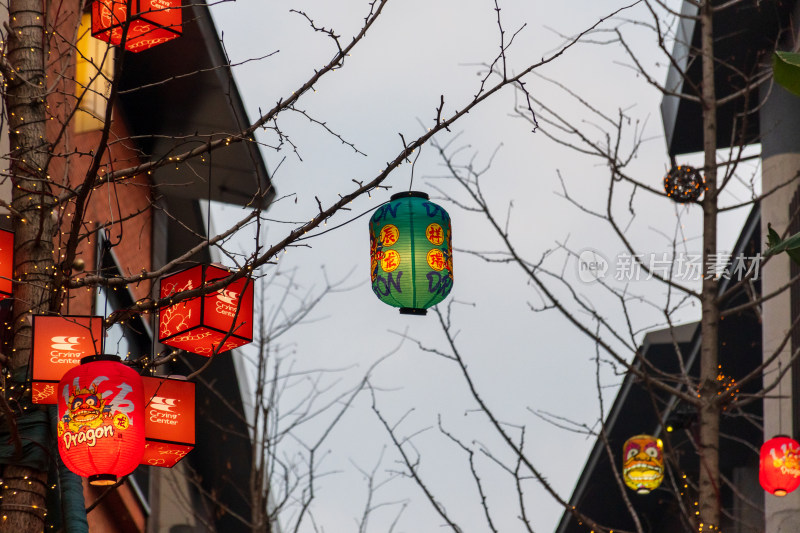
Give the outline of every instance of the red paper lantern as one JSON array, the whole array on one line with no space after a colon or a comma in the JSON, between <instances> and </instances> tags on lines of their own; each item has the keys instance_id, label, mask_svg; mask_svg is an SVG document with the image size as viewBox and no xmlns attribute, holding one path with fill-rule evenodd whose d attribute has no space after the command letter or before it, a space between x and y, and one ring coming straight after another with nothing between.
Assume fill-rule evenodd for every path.
<instances>
[{"instance_id":1,"label":"red paper lantern","mask_svg":"<svg viewBox=\"0 0 800 533\"><path fill-rule=\"evenodd\" d=\"M180 349L206 356L227 351L251 342L253 335L253 282L248 276L239 279L225 287L202 297L191 298L161 309L159 313L159 342ZM230 271L224 267L213 265L199 265L163 278L160 285L160 297L163 299L181 292L195 289L230 275ZM224 338L224 344L218 349Z\"/></svg>"},{"instance_id":2,"label":"red paper lantern","mask_svg":"<svg viewBox=\"0 0 800 533\"><path fill-rule=\"evenodd\" d=\"M145 404L145 449L141 464L170 468L176 464L190 451L194 448L195 440L195 384L183 378L179 379L167 377L153 377L143 376Z\"/></svg>"},{"instance_id":3,"label":"red paper lantern","mask_svg":"<svg viewBox=\"0 0 800 533\"><path fill-rule=\"evenodd\" d=\"M142 380L136 371L121 363L119 357L111 355L99 355L84 358L79 366L73 368L64 375L58 386L58 419L57 429L59 453L65 465L73 472L83 477L87 477L90 484L99 485L115 484L117 477L129 474L139 465L144 449L144 401Z\"/></svg>"},{"instance_id":4,"label":"red paper lantern","mask_svg":"<svg viewBox=\"0 0 800 533\"><path fill-rule=\"evenodd\" d=\"M769 440L762 445L760 452L759 481L766 492L780 497L792 492L800 486L800 444L790 437L780 435Z\"/></svg>"},{"instance_id":5,"label":"red paper lantern","mask_svg":"<svg viewBox=\"0 0 800 533\"><path fill-rule=\"evenodd\" d=\"M102 353L103 337L103 318L99 316L55 316L33 315L32 374L32 402L40 404L57 404L56 387L63 376L68 370L80 364L81 358Z\"/></svg>"},{"instance_id":6,"label":"red paper lantern","mask_svg":"<svg viewBox=\"0 0 800 533\"><path fill-rule=\"evenodd\" d=\"M182 31L181 0L95 0L92 5L92 36L116 46L122 45L123 29L130 13L130 20L124 45L126 50L137 52L148 49L178 37Z\"/></svg>"},{"instance_id":7,"label":"red paper lantern","mask_svg":"<svg viewBox=\"0 0 800 533\"><path fill-rule=\"evenodd\" d=\"M14 235L12 231L0 230L0 300L12 297L12 291L13 269L14 247Z\"/></svg>"}]
</instances>

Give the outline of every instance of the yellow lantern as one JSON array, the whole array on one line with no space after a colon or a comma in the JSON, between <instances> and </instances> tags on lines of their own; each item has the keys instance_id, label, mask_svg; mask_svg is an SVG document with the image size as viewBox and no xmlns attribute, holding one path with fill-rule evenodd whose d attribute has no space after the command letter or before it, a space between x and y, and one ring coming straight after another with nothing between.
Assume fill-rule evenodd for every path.
<instances>
[{"instance_id":1,"label":"yellow lantern","mask_svg":"<svg viewBox=\"0 0 800 533\"><path fill-rule=\"evenodd\" d=\"M623 478L626 485L633 490L640 494L647 494L658 487L662 482L664 475L663 446L661 440L649 435L642 434L628 438L623 447Z\"/></svg>"}]
</instances>

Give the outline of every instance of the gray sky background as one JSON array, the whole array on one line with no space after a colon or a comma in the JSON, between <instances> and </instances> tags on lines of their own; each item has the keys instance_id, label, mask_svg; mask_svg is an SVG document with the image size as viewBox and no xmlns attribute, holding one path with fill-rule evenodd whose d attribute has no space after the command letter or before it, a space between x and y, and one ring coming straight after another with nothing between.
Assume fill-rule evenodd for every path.
<instances>
[{"instance_id":1,"label":"gray sky background","mask_svg":"<svg viewBox=\"0 0 800 533\"><path fill-rule=\"evenodd\" d=\"M294 194L271 207L268 217L286 221L305 221L317 211L316 195L324 206L354 187L352 181L372 178L401 148L399 133L411 140L433 119L442 94L447 114L466 103L477 90L483 65L495 59L499 46L497 17L492 0L399 0L392 3L342 69L333 73L302 99L300 106L368 155L360 155L300 115L283 114L279 122L298 149L262 150L280 197ZM529 308L542 300L514 265L488 265L465 252L456 252L454 260L453 320L460 331L457 340L481 395L502 421L525 428L528 455L567 500L594 440L553 426L531 413L542 410L593 428L600 413L593 344L554 311L534 313ZM484 178L484 189L501 220L511 200L510 232L518 250L532 262L565 241L572 250L595 249L613 263L623 248L606 225L569 204L560 194L559 171L571 194L591 208L604 210L608 170L602 162L557 145L512 114L516 95L509 89L469 116L438 141L464 147L459 160L485 166L497 151ZM280 261L283 273L299 267L296 283L305 291L322 285L321 266L333 281L351 272L350 291L329 296L307 322L280 339L292 370L338 369L324 377L329 399L353 386L373 363L401 344L400 332L443 350L445 341L434 315L408 318L378 301L369 288L367 216L288 252ZM513 459L476 407L455 364L406 342L372 372L378 406L402 436L410 436L420 459L420 472L436 497L465 531L488 531L465 454L437 429L437 421L464 442L485 449L510 465ZM369 9L366 0L240 1L211 7L232 62L274 54L236 67L235 75L251 118L289 94L330 58L334 50L327 37L313 32L306 20L289 9L305 10L320 26L333 27L344 42L355 33ZM411 480L396 476L398 455L370 406L370 394L363 394L328 438L312 513L322 532L356 531L366 498L366 483L357 469L376 470L377 481L392 479L375 493L373 503L387 502L372 515L367 531L387 531L396 514L401 513L395 531L438 531L442 521ZM646 140L628 171L658 189L668 166L659 110L661 95L637 75L618 44L602 44L613 35L599 32L537 72L558 81L614 118L620 108L638 119ZM575 35L626 3L613 0L567 0L556 3L537 0L499 0L506 39L523 26L508 53L509 69L518 70L555 50L565 35ZM682 207L639 190L634 218L627 212L627 196L616 207L630 238L645 255L669 250L669 239L679 226L684 251L698 254L700 209ZM437 179L445 173L432 148L424 148L414 170L413 189L429 192L452 215L455 249L498 250L501 243L482 218L438 198L432 184L463 198L455 184ZM522 531L513 480L480 453L476 460L499 531ZM647 20L647 12L639 5L600 27L608 29L621 24L656 81L665 80L665 59L659 55L652 32L624 20ZM618 304L599 286L578 281L576 262L559 251L546 264L574 282L574 288L621 328L625 324ZM636 304L633 320L639 339L649 327L663 327L664 288L644 280L630 282L629 293L657 304ZM527 84L531 93L566 114L582 118L586 133L601 139L599 120L586 114L566 92L535 76ZM535 531L552 531L563 510L532 481L526 486L525 501ZM412 166L404 164L386 183L394 189L358 201L327 224L337 225L408 188ZM722 217L721 251L731 249L747 208ZM602 366L602 396L609 407L621 378ZM293 226L273 221L263 242L271 245ZM240 213L219 207L215 223L219 229ZM722 201L732 202L748 198L747 187L737 185ZM699 308L688 307L677 316L683 322L699 317ZM311 440L321 426L309 423L299 434ZM287 390L287 404L301 388ZM699 163L697 156L680 159L684 163ZM642 431L654 427L654 421L643 421ZM749 168L757 185L759 169ZM287 454L297 444L285 442Z\"/></svg>"}]
</instances>

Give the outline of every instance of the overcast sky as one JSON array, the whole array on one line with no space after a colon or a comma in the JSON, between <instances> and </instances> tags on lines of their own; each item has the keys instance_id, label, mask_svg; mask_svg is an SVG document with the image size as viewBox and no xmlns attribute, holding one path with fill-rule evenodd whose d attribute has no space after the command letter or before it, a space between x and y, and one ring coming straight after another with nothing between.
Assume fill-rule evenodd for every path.
<instances>
[{"instance_id":1,"label":"overcast sky","mask_svg":"<svg viewBox=\"0 0 800 533\"><path fill-rule=\"evenodd\" d=\"M299 106L367 155L361 155L300 115L281 117L281 126L298 149L262 150L281 200L272 207L268 217L285 221L305 221L317 211L316 196L325 205L353 188L353 180L368 180L401 150L399 133L411 140L431 121L443 95L446 114L463 105L476 93L484 65L496 57L499 46L497 15L491 0L395 0L346 63L302 99ZM600 413L593 345L554 311L535 313L529 308L542 300L514 265L489 265L459 250L454 258L453 320L460 332L457 339L479 392L503 422L526 427L527 454L567 500L594 440L550 425L531 413L544 411L593 428ZM564 242L574 251L596 250L613 264L623 248L606 226L563 199L559 172L572 195L591 208L604 210L607 170L602 162L557 145L512 114L516 94L507 90L437 139L463 147L460 161L488 165L483 188L502 220L513 200L508 228L516 247L532 262ZM446 342L434 316L406 317L377 300L369 287L367 216L291 250L280 262L283 272L300 266L297 282L305 291L322 285L321 266L333 281L352 271L348 292L329 296L306 323L281 338L294 369L340 369L324 378L337 392L349 389L376 361L400 344L400 332L443 350ZM504 462L513 459L478 411L454 362L423 352L409 341L377 367L372 376L379 408L391 423L399 422L398 435L411 436L420 458L420 471L432 492L465 531L487 531L465 454L437 429L437 421L467 444L479 443ZM369 9L366 0L238 1L211 8L233 63L270 55L235 68L235 77L252 118L289 94L333 55L332 43L289 9L305 10L319 26L332 27L345 41L355 33ZM659 188L668 165L659 111L660 95L636 73L618 45L603 44L612 34L599 33L539 70L615 118L620 108L639 120L646 141L628 170L639 179ZM379 482L402 470L397 455L364 393L329 437L313 510L315 522L328 532L355 531L366 499L366 485L356 469L376 469ZM618 1L568 0L557 3L536 0L498 0L506 39L520 29L508 53L509 68L518 70L553 52L562 42L627 3ZM699 212L639 191L634 216L619 210L631 238L646 255L669 249L669 239L680 224L684 252L699 253ZM423 149L413 173L413 189L429 192L452 216L454 247L460 250L498 250L502 246L484 220L441 199L433 185L459 196L457 186L439 179L445 172L431 147ZM375 501L390 503L374 512L368 531L384 531L402 509L395 531L437 531L442 521L411 480L395 478L376 492ZM521 531L513 482L483 456L478 462L499 531ZM620 309L597 285L578 280L576 263L560 253L547 263L572 281L576 290L622 328ZM580 119L589 135L601 137L599 120L584 113L566 93L533 76L527 85L532 94L564 113ZM532 482L526 489L526 504L535 531L552 531L563 510ZM328 228L342 223L410 187L411 165L404 165L389 178L390 190L352 203L352 210L329 221ZM655 80L665 80L664 62L648 29L628 23L623 26ZM723 218L721 249L731 249L746 209ZM656 307L640 305L633 322L641 332L663 323ZM643 280L630 282L630 291L663 305L664 289ZM601 25L605 29L648 16L640 5ZM608 408L620 379L605 368L600 376ZM273 221L263 242L269 245L283 237L292 225ZM238 213L220 208L216 221L218 230ZM684 322L700 313L689 307L678 318ZM724 200L743 199L747 192L741 189ZM302 430L308 439L315 434L313 425Z\"/></svg>"}]
</instances>

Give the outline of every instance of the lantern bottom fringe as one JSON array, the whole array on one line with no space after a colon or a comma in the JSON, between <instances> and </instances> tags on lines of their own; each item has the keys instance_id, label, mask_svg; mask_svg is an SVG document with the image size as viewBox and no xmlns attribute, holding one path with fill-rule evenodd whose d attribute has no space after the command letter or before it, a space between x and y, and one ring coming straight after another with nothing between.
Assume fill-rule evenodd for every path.
<instances>
[{"instance_id":1,"label":"lantern bottom fringe","mask_svg":"<svg viewBox=\"0 0 800 533\"><path fill-rule=\"evenodd\" d=\"M98 474L87 477L89 484L97 486L103 486L112 485L117 482L117 476L113 474Z\"/></svg>"},{"instance_id":2,"label":"lantern bottom fringe","mask_svg":"<svg viewBox=\"0 0 800 533\"><path fill-rule=\"evenodd\" d=\"M399 310L400 314L409 315L425 316L427 313L427 309L422 309L405 307L401 307Z\"/></svg>"}]
</instances>

